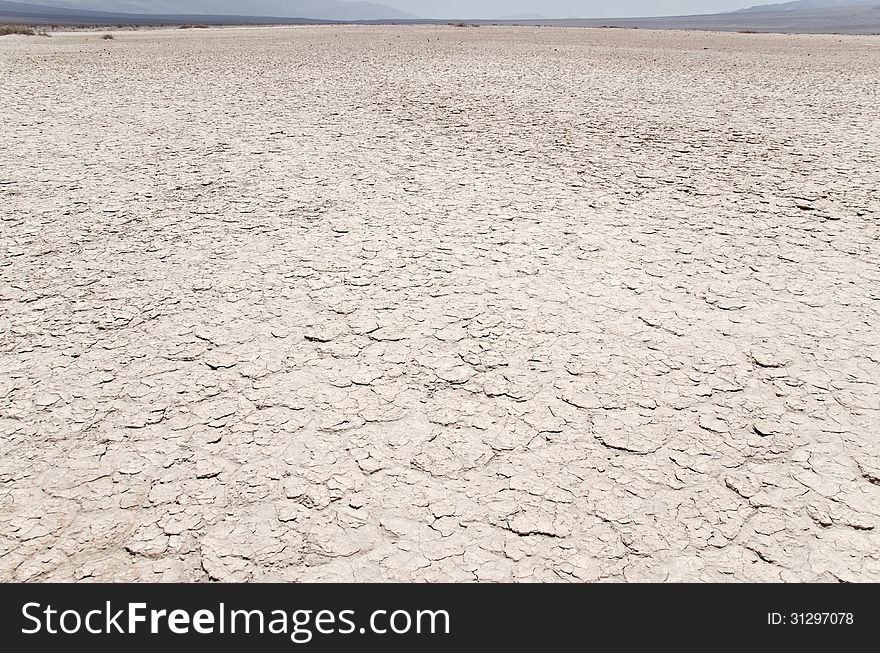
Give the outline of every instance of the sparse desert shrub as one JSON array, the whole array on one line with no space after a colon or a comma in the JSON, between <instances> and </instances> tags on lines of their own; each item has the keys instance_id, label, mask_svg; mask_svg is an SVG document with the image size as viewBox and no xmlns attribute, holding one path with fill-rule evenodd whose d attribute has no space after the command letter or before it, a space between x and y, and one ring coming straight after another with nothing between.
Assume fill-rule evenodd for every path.
<instances>
[{"instance_id":1,"label":"sparse desert shrub","mask_svg":"<svg viewBox=\"0 0 880 653\"><path fill-rule=\"evenodd\" d=\"M480 27L480 25L476 24L471 24L463 22L455 23L451 23L451 22L447 24L454 27L462 28L475 27Z\"/></svg>"},{"instance_id":2,"label":"sparse desert shrub","mask_svg":"<svg viewBox=\"0 0 880 653\"><path fill-rule=\"evenodd\" d=\"M34 36L38 34L34 29L28 26L20 25L0 25L0 36L15 35L15 34L20 35Z\"/></svg>"},{"instance_id":3,"label":"sparse desert shrub","mask_svg":"<svg viewBox=\"0 0 880 653\"><path fill-rule=\"evenodd\" d=\"M104 40L113 40L115 39L114 35L110 34L104 34L101 38Z\"/></svg>"},{"instance_id":4,"label":"sparse desert shrub","mask_svg":"<svg viewBox=\"0 0 880 653\"><path fill-rule=\"evenodd\" d=\"M208 29L210 26L203 24L183 24L185 25L180 25L178 29Z\"/></svg>"}]
</instances>

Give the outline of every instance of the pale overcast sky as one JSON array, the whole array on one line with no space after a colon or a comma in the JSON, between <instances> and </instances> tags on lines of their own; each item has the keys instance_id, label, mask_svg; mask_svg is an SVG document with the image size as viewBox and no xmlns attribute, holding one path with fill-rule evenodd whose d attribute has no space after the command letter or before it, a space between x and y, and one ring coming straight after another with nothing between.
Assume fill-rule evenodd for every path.
<instances>
[{"instance_id":1,"label":"pale overcast sky","mask_svg":"<svg viewBox=\"0 0 880 653\"><path fill-rule=\"evenodd\" d=\"M374 0L425 18L437 17L490 18L527 13L538 14L552 18L581 17L613 17L679 15L697 13L709 13L732 10L762 4L769 4L775 0L618 0L612 2L593 0Z\"/></svg>"}]
</instances>

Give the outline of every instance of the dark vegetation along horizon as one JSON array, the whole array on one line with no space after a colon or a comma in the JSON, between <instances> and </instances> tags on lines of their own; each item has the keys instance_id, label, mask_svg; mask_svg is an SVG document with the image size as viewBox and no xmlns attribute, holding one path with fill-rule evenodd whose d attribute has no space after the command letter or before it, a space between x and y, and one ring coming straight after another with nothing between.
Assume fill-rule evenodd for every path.
<instances>
[{"instance_id":1,"label":"dark vegetation along horizon","mask_svg":"<svg viewBox=\"0 0 880 653\"><path fill-rule=\"evenodd\" d=\"M0 36L22 35L27 36L50 36L45 29L41 27L33 27L28 25L16 24L9 24L11 25L2 24L0 27Z\"/></svg>"}]
</instances>

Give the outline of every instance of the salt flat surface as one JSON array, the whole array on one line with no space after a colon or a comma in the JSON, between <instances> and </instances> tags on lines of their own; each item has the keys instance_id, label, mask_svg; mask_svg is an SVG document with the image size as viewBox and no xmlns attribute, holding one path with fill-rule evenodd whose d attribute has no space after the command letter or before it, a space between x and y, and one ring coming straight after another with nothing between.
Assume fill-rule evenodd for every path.
<instances>
[{"instance_id":1,"label":"salt flat surface","mask_svg":"<svg viewBox=\"0 0 880 653\"><path fill-rule=\"evenodd\" d=\"M880 38L690 33L540 28L312 27L125 32L106 42L96 33L0 38L0 577L4 580L428 580L437 581L723 580L880 581Z\"/></svg>"}]
</instances>

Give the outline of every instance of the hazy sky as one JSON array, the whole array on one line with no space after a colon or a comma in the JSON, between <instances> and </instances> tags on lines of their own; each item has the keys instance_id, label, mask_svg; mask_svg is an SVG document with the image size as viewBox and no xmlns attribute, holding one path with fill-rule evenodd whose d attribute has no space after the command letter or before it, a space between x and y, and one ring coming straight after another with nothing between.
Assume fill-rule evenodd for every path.
<instances>
[{"instance_id":1,"label":"hazy sky","mask_svg":"<svg viewBox=\"0 0 880 653\"><path fill-rule=\"evenodd\" d=\"M374 0L426 18L436 17L489 18L526 13L533 13L553 18L578 17L611 17L677 15L696 13L709 13L743 8L759 4L768 4L778 0L616 0L611 2L596 0Z\"/></svg>"}]
</instances>

